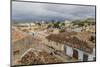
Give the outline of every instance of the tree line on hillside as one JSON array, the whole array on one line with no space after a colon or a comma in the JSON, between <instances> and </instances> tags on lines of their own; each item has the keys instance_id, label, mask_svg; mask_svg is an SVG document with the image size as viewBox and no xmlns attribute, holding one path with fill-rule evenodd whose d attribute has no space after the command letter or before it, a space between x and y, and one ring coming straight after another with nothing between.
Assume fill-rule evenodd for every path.
<instances>
[{"instance_id":1,"label":"tree line on hillside","mask_svg":"<svg viewBox=\"0 0 100 67\"><path fill-rule=\"evenodd\" d=\"M80 27L87 25L95 25L95 20L91 19L88 19L84 20L76 20L72 21L73 25L74 27L74 25L78 25Z\"/></svg>"},{"instance_id":2,"label":"tree line on hillside","mask_svg":"<svg viewBox=\"0 0 100 67\"><path fill-rule=\"evenodd\" d=\"M58 28L61 29L64 25L65 27L65 23L63 22L58 21L56 22L53 21L49 23L47 27L48 28L52 28L50 27L54 28Z\"/></svg>"}]
</instances>

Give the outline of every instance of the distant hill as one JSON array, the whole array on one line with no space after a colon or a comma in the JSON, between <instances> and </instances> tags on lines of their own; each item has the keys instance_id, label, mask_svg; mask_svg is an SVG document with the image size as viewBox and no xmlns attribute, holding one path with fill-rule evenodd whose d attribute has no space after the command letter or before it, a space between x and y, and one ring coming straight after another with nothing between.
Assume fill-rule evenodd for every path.
<instances>
[{"instance_id":1,"label":"distant hill","mask_svg":"<svg viewBox=\"0 0 100 67\"><path fill-rule=\"evenodd\" d=\"M86 25L95 25L95 21L96 23L95 18L86 18L88 19L76 20L72 21L73 25L83 26Z\"/></svg>"}]
</instances>

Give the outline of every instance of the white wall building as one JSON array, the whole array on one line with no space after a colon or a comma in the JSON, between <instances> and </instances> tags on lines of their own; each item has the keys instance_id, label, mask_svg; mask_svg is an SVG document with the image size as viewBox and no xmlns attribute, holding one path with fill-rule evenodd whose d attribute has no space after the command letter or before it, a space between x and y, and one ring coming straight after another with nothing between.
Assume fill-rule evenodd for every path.
<instances>
[{"instance_id":1,"label":"white wall building","mask_svg":"<svg viewBox=\"0 0 100 67\"><path fill-rule=\"evenodd\" d=\"M47 36L48 41L47 44L56 50L64 51L64 52L66 55L75 59L78 61L91 61L95 60L95 47L91 47L92 45L91 43L91 46L87 45L89 44L84 41L80 40L76 37L69 37L67 40L67 36L65 39L65 36L60 35L56 34L52 35L54 34Z\"/></svg>"},{"instance_id":2,"label":"white wall building","mask_svg":"<svg viewBox=\"0 0 100 67\"><path fill-rule=\"evenodd\" d=\"M93 48L93 52L92 53L88 53L84 51L74 48L67 46L63 46L65 47L65 51L66 55L72 57L76 59L78 59L78 61L91 61L95 60L95 48ZM75 52L76 52L76 53L75 54ZM75 55L75 56L74 57L74 55Z\"/></svg>"}]
</instances>

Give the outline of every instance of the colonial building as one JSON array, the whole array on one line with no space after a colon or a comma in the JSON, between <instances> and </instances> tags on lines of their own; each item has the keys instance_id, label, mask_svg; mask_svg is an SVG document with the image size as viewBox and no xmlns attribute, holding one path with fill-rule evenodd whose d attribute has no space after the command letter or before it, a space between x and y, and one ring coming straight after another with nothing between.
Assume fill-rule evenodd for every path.
<instances>
[{"instance_id":1,"label":"colonial building","mask_svg":"<svg viewBox=\"0 0 100 67\"><path fill-rule=\"evenodd\" d=\"M52 34L46 37L48 41L49 42L47 42L49 46L50 46L56 50L58 50L64 52L66 55L71 57L79 61L90 61L95 60L95 46L91 43L83 40L82 41L80 37L79 39L76 35L79 35L75 32L63 32L65 33L56 34Z\"/></svg>"}]
</instances>

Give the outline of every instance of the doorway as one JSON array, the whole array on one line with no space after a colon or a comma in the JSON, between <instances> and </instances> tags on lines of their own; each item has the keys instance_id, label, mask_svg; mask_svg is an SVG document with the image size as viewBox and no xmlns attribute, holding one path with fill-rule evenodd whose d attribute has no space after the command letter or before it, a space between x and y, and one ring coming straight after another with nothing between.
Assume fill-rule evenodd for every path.
<instances>
[{"instance_id":1,"label":"doorway","mask_svg":"<svg viewBox=\"0 0 100 67\"><path fill-rule=\"evenodd\" d=\"M74 58L78 60L78 51L73 49L73 58Z\"/></svg>"},{"instance_id":2,"label":"doorway","mask_svg":"<svg viewBox=\"0 0 100 67\"><path fill-rule=\"evenodd\" d=\"M83 61L88 61L88 55L87 54L83 54Z\"/></svg>"}]
</instances>

